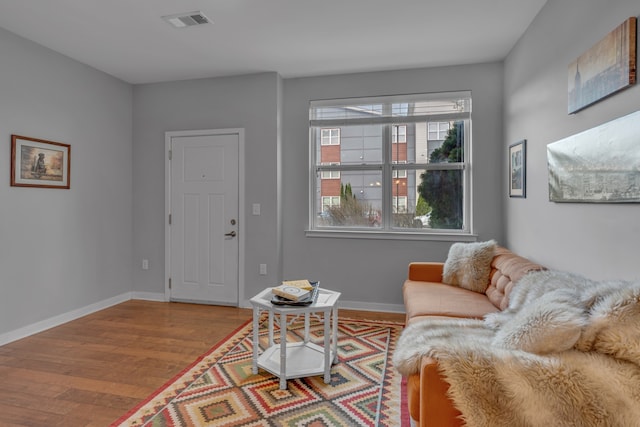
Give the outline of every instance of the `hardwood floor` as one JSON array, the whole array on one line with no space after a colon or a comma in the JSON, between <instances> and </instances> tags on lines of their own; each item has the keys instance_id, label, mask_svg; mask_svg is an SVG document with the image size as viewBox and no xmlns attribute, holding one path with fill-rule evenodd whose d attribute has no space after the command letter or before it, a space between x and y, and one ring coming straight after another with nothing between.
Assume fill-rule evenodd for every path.
<instances>
[{"instance_id":1,"label":"hardwood floor","mask_svg":"<svg viewBox=\"0 0 640 427\"><path fill-rule=\"evenodd\" d=\"M231 307L132 300L12 343L0 347L0 426L54 427L107 426L131 409L189 365L205 352L252 317L251 310ZM404 314L339 310L340 317L386 320L404 322Z\"/></svg>"}]
</instances>

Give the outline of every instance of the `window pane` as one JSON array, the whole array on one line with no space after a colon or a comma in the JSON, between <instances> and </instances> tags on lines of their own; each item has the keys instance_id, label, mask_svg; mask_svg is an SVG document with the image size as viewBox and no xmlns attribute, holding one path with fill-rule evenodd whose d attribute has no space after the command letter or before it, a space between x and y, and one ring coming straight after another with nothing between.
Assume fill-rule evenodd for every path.
<instances>
[{"instance_id":1,"label":"window pane","mask_svg":"<svg viewBox=\"0 0 640 427\"><path fill-rule=\"evenodd\" d=\"M429 155L429 163L460 163L464 161L464 121L456 121L454 125L447 129L444 140L436 146L432 147L433 149Z\"/></svg>"},{"instance_id":2,"label":"window pane","mask_svg":"<svg viewBox=\"0 0 640 427\"><path fill-rule=\"evenodd\" d=\"M340 145L340 129L321 129L321 145Z\"/></svg>"},{"instance_id":3,"label":"window pane","mask_svg":"<svg viewBox=\"0 0 640 427\"><path fill-rule=\"evenodd\" d=\"M378 164L382 162L382 151L383 133L384 127L381 125L362 125L358 126L352 126L344 127L342 133L342 146L341 152L342 158L341 163L346 165L351 164L369 164L373 163Z\"/></svg>"},{"instance_id":4,"label":"window pane","mask_svg":"<svg viewBox=\"0 0 640 427\"><path fill-rule=\"evenodd\" d=\"M463 187L463 170L429 170L423 172L419 175L417 188L418 194L424 201L428 207L429 217L428 221L431 228L440 229L451 229L462 230L464 225L463 216L463 198L464 194ZM422 214L422 209L418 212Z\"/></svg>"},{"instance_id":5,"label":"window pane","mask_svg":"<svg viewBox=\"0 0 640 427\"><path fill-rule=\"evenodd\" d=\"M404 229L448 229L463 230L463 170L420 171L412 170L398 170L399 174L408 176L405 178L395 178L391 180L392 194L392 227Z\"/></svg>"},{"instance_id":6,"label":"window pane","mask_svg":"<svg viewBox=\"0 0 640 427\"><path fill-rule=\"evenodd\" d=\"M394 173L390 183L391 189L391 203L392 227L397 228L422 228L422 224L414 223L417 202L416 179L416 170L397 169Z\"/></svg>"},{"instance_id":7,"label":"window pane","mask_svg":"<svg viewBox=\"0 0 640 427\"><path fill-rule=\"evenodd\" d=\"M415 163L420 164L425 163L459 163L464 162L464 138L465 120L459 120L451 123L447 122L431 122L427 124L416 124ZM407 155L411 160L411 152ZM430 129L436 129L433 133Z\"/></svg>"},{"instance_id":8,"label":"window pane","mask_svg":"<svg viewBox=\"0 0 640 427\"><path fill-rule=\"evenodd\" d=\"M315 204L322 209L316 214L316 226L321 227L380 227L382 223L382 174L378 171L341 171L341 180L326 180L318 177L316 187L320 190Z\"/></svg>"},{"instance_id":9,"label":"window pane","mask_svg":"<svg viewBox=\"0 0 640 427\"><path fill-rule=\"evenodd\" d=\"M392 142L395 143L406 143L407 126L405 125L395 125L393 126L392 127Z\"/></svg>"},{"instance_id":10,"label":"window pane","mask_svg":"<svg viewBox=\"0 0 640 427\"><path fill-rule=\"evenodd\" d=\"M321 173L322 179L339 179L340 177L340 171L324 171Z\"/></svg>"},{"instance_id":11,"label":"window pane","mask_svg":"<svg viewBox=\"0 0 640 427\"><path fill-rule=\"evenodd\" d=\"M399 177L393 177L390 183L392 196L391 203L392 227L403 229L426 229L430 228L429 216L431 211L430 207L420 195L418 189L420 182L420 175L425 171L401 169L396 171Z\"/></svg>"},{"instance_id":12,"label":"window pane","mask_svg":"<svg viewBox=\"0 0 640 427\"><path fill-rule=\"evenodd\" d=\"M321 144L316 146L316 164L334 164L351 165L374 164L381 164L383 160L383 140L385 128L383 125L354 125L350 126L344 126L339 129L339 145L331 145L325 144L325 138Z\"/></svg>"},{"instance_id":13,"label":"window pane","mask_svg":"<svg viewBox=\"0 0 640 427\"><path fill-rule=\"evenodd\" d=\"M447 122L441 122L443 123L439 123L439 139L445 139L449 130L450 126L451 125Z\"/></svg>"}]
</instances>

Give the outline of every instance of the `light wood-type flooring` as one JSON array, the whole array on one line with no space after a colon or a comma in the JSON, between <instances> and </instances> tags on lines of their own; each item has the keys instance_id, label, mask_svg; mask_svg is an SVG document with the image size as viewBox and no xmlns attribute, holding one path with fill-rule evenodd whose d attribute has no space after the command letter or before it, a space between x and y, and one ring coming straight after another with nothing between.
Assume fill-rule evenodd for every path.
<instances>
[{"instance_id":1,"label":"light wood-type flooring","mask_svg":"<svg viewBox=\"0 0 640 427\"><path fill-rule=\"evenodd\" d=\"M252 317L252 310L230 307L132 300L103 310L32 336L0 347L0 426L65 427L99 426L105 427L126 413L192 363L200 356ZM386 320L404 322L404 314L340 310L339 317Z\"/></svg>"}]
</instances>

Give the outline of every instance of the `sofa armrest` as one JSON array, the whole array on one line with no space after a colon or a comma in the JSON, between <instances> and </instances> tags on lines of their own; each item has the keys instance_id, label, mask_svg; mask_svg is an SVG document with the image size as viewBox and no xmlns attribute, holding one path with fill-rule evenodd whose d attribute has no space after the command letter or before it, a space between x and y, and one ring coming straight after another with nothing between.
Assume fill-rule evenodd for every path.
<instances>
[{"instance_id":1,"label":"sofa armrest","mask_svg":"<svg viewBox=\"0 0 640 427\"><path fill-rule=\"evenodd\" d=\"M421 401L420 410L420 427L458 427L463 425L460 411L456 409L452 400L447 396L449 385L441 374L436 360L429 357L424 357L422 361L420 379L420 397Z\"/></svg>"},{"instance_id":2,"label":"sofa armrest","mask_svg":"<svg viewBox=\"0 0 640 427\"><path fill-rule=\"evenodd\" d=\"M408 275L408 279L415 281L435 282L440 283L442 280L442 276L444 265L444 263L438 262L413 262L409 264Z\"/></svg>"}]
</instances>

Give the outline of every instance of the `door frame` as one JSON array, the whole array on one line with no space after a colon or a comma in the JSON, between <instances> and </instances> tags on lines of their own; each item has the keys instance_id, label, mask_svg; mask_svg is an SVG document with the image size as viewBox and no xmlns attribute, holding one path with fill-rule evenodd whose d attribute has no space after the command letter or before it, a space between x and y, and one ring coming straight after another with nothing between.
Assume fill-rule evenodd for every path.
<instances>
[{"instance_id":1,"label":"door frame","mask_svg":"<svg viewBox=\"0 0 640 427\"><path fill-rule=\"evenodd\" d=\"M172 139L177 137L225 135L232 134L238 136L238 233L238 306L244 301L245 267L245 234L247 229L246 225L245 202L245 128L227 128L225 129L212 129L169 131L165 131L165 208L164 212L165 234L165 301L171 301L171 290L169 286L169 279L171 275L171 233L169 221L169 216L171 212L171 157Z\"/></svg>"}]
</instances>

